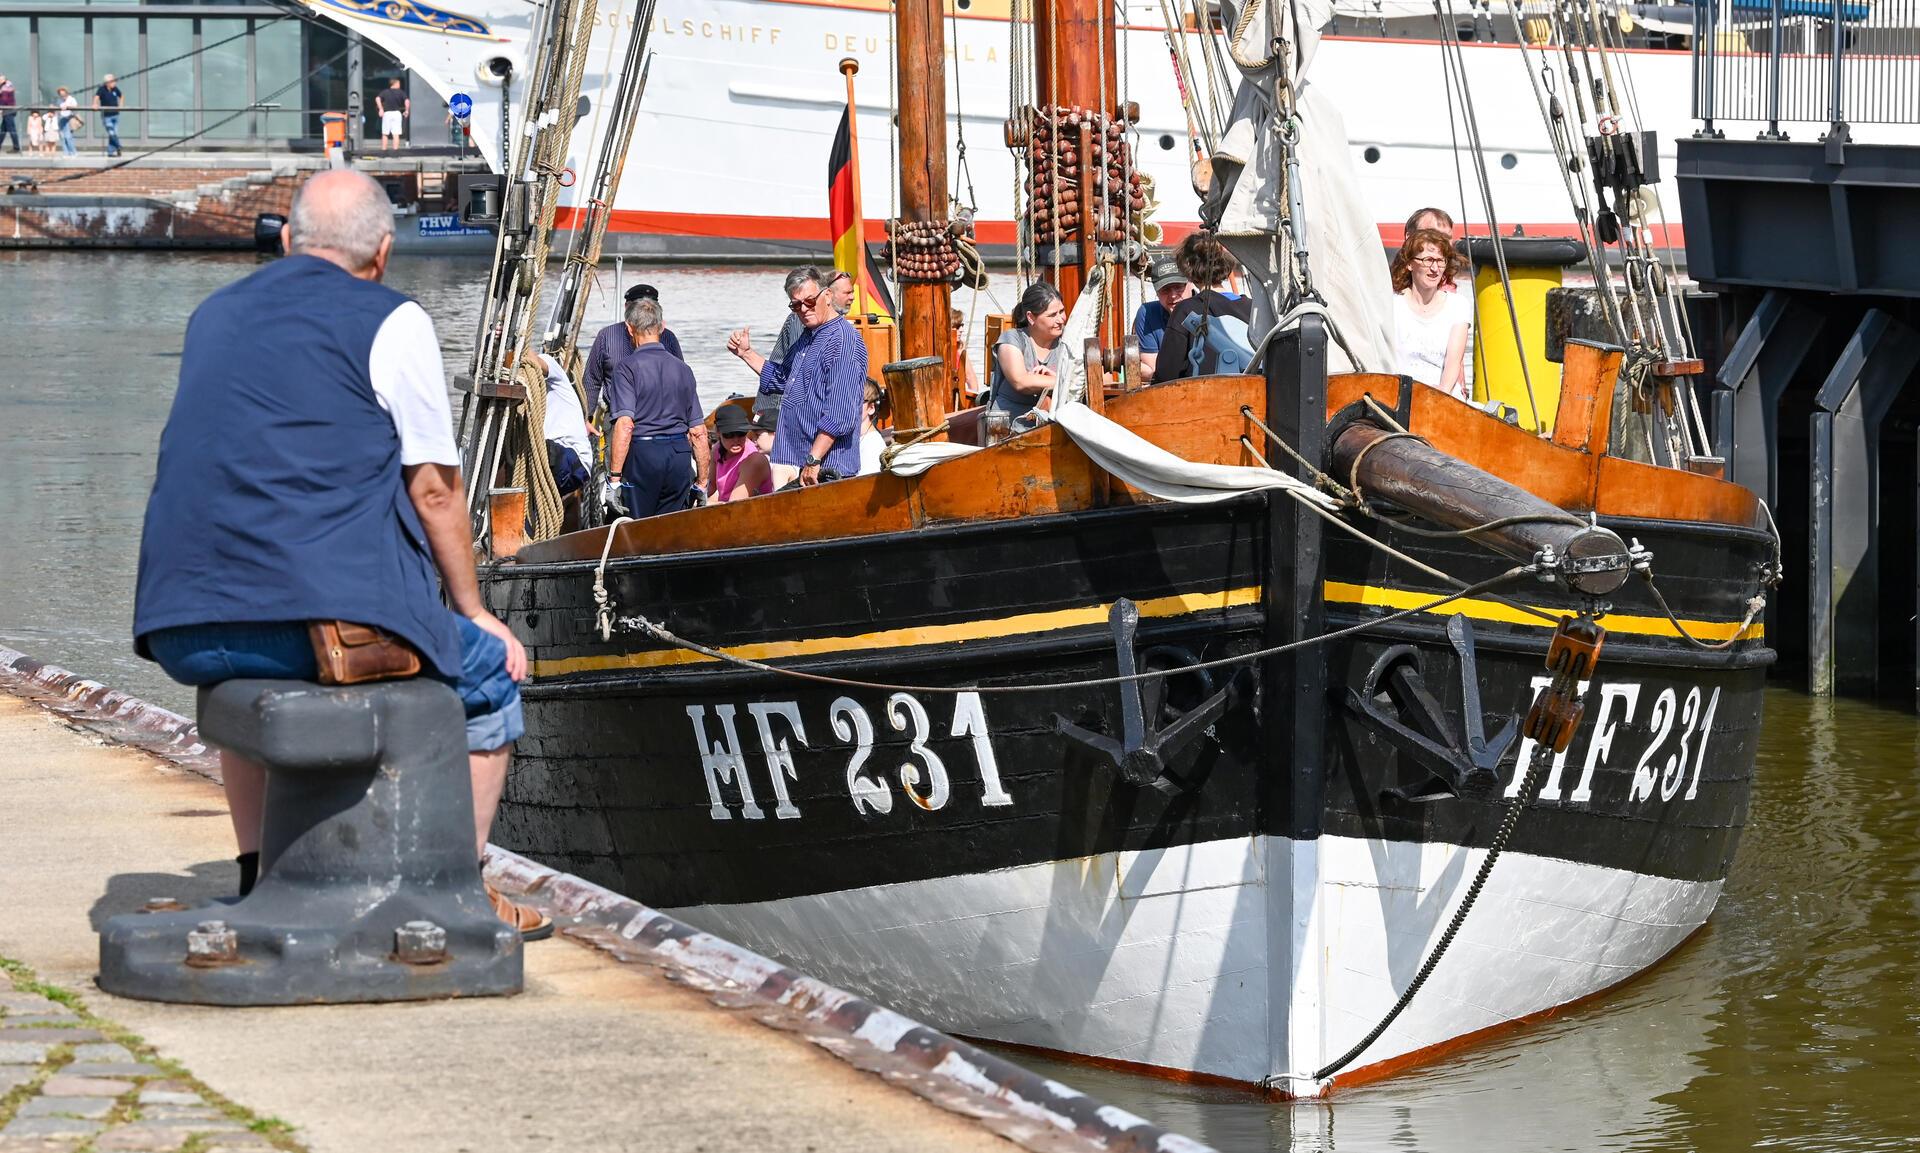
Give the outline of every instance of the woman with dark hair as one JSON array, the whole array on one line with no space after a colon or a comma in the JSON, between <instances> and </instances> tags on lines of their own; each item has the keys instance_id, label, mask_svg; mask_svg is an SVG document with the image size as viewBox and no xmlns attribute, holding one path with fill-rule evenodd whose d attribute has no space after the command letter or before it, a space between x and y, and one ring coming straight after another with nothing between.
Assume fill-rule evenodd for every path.
<instances>
[{"instance_id":1,"label":"woman with dark hair","mask_svg":"<svg viewBox=\"0 0 1920 1153\"><path fill-rule=\"evenodd\" d=\"M1452 265L1451 237L1434 229L1418 229L1407 236L1393 265L1396 372L1470 402L1473 388L1465 375L1465 351L1473 320L1473 303L1467 294L1443 291Z\"/></svg>"},{"instance_id":2,"label":"woman with dark hair","mask_svg":"<svg viewBox=\"0 0 1920 1153\"><path fill-rule=\"evenodd\" d=\"M1067 310L1058 289L1044 282L1037 282L1025 289L1013 311L1014 326L1003 331L994 346L990 409L1009 413L1011 419L1026 415L1034 408L1041 395L1059 379L1066 366L1066 349L1061 338L1067 322Z\"/></svg>"},{"instance_id":3,"label":"woman with dark hair","mask_svg":"<svg viewBox=\"0 0 1920 1153\"><path fill-rule=\"evenodd\" d=\"M1175 261L1195 291L1178 304L1169 318L1154 368L1153 383L1162 383L1195 376L1247 371L1253 358L1250 331L1252 300L1223 288L1239 265L1215 235L1203 230L1188 235L1175 250Z\"/></svg>"}]
</instances>

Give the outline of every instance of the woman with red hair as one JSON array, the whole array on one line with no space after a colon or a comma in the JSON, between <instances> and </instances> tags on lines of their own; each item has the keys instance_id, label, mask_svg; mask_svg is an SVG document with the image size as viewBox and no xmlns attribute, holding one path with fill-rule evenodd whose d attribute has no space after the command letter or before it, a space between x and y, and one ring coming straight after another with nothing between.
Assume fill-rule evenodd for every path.
<instances>
[{"instance_id":1,"label":"woman with red hair","mask_svg":"<svg viewBox=\"0 0 1920 1153\"><path fill-rule=\"evenodd\" d=\"M1473 390L1465 374L1465 352L1473 320L1472 303L1468 294L1444 291L1453 271L1454 253L1450 236L1435 229L1417 229L1407 236L1393 265L1396 371L1469 402Z\"/></svg>"}]
</instances>

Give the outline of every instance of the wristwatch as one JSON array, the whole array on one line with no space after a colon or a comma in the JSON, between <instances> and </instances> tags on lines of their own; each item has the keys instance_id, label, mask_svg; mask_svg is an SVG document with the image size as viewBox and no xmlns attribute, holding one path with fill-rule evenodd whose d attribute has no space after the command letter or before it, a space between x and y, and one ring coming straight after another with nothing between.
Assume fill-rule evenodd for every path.
<instances>
[{"instance_id":1,"label":"wristwatch","mask_svg":"<svg viewBox=\"0 0 1920 1153\"><path fill-rule=\"evenodd\" d=\"M805 457L802 468L817 467L823 464L823 460L810 454Z\"/></svg>"}]
</instances>

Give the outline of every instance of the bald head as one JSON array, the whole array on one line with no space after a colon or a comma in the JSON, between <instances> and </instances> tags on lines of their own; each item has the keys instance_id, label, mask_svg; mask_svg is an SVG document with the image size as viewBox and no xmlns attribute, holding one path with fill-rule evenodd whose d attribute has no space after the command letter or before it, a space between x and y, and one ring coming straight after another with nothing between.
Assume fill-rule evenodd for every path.
<instances>
[{"instance_id":1,"label":"bald head","mask_svg":"<svg viewBox=\"0 0 1920 1153\"><path fill-rule=\"evenodd\" d=\"M349 169L322 171L305 182L295 196L289 216L289 251L326 258L357 274L377 279L383 270L392 235L392 206L384 190L366 174Z\"/></svg>"}]
</instances>

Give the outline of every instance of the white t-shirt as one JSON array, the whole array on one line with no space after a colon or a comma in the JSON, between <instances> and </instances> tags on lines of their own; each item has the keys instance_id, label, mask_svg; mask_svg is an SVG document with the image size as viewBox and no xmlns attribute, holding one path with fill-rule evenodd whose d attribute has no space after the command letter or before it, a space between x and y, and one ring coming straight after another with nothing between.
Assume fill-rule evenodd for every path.
<instances>
[{"instance_id":1,"label":"white t-shirt","mask_svg":"<svg viewBox=\"0 0 1920 1153\"><path fill-rule=\"evenodd\" d=\"M377 399L393 420L401 442L401 464L405 466L427 463L457 466L462 462L455 441L442 356L431 318L418 303L409 301L394 310L377 331L369 355L369 372Z\"/></svg>"},{"instance_id":2,"label":"white t-shirt","mask_svg":"<svg viewBox=\"0 0 1920 1153\"><path fill-rule=\"evenodd\" d=\"M545 369L547 390L544 431L544 439L574 451L582 462L591 465L592 450L577 391L556 359L546 354L540 354Z\"/></svg>"},{"instance_id":3,"label":"white t-shirt","mask_svg":"<svg viewBox=\"0 0 1920 1153\"><path fill-rule=\"evenodd\" d=\"M887 443L880 431L870 428L862 434L859 442L860 458L859 475L876 474L882 470L882 455Z\"/></svg>"},{"instance_id":4,"label":"white t-shirt","mask_svg":"<svg viewBox=\"0 0 1920 1153\"><path fill-rule=\"evenodd\" d=\"M1460 292L1442 292L1437 294L1443 305L1435 315L1423 317L1415 313L1410 304L1410 291L1395 294L1393 311L1395 328L1396 371L1429 386L1438 387L1452 333L1457 326L1465 326L1471 335L1473 312L1471 295ZM1461 399L1471 401L1471 385L1465 376L1463 363L1463 374L1452 392Z\"/></svg>"}]
</instances>

